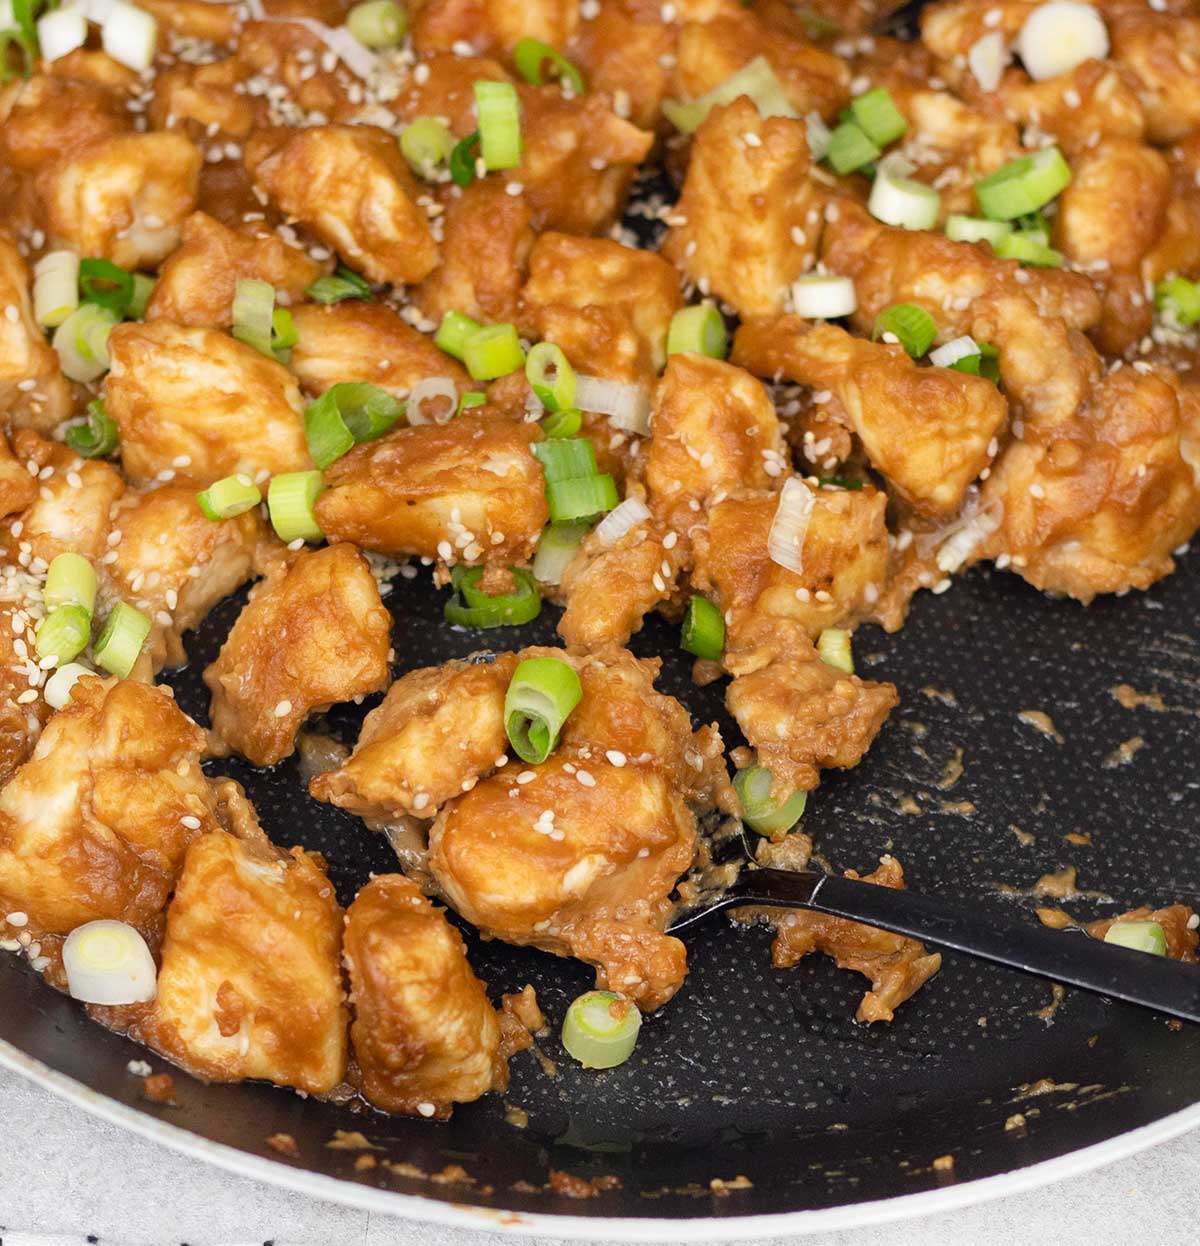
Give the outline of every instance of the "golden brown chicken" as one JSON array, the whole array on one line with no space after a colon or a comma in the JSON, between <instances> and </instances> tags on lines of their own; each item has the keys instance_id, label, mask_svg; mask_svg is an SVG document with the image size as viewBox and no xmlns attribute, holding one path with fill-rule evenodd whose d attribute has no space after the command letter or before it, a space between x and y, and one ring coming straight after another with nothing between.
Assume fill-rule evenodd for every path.
<instances>
[{"instance_id":1,"label":"golden brown chicken","mask_svg":"<svg viewBox=\"0 0 1200 1246\"><path fill-rule=\"evenodd\" d=\"M478 51L509 51L524 37L533 37L557 47L566 45L579 23L579 5L573 0L533 0L516 6L505 0L421 0L414 15L413 30L414 45L421 54L451 50L458 43L468 43Z\"/></svg>"}]
</instances>

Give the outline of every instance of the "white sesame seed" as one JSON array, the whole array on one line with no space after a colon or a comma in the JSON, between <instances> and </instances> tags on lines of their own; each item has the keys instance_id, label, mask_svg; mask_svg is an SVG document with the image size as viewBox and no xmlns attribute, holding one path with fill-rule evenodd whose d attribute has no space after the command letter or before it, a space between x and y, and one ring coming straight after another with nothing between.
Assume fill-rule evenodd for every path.
<instances>
[{"instance_id":1,"label":"white sesame seed","mask_svg":"<svg viewBox=\"0 0 1200 1246\"><path fill-rule=\"evenodd\" d=\"M274 715L278 718L282 718L291 713L293 707L289 699L282 699L276 705L274 709Z\"/></svg>"},{"instance_id":2,"label":"white sesame seed","mask_svg":"<svg viewBox=\"0 0 1200 1246\"><path fill-rule=\"evenodd\" d=\"M626 755L622 752L618 750L607 750L605 755L607 760L615 767L619 768L624 766L627 760Z\"/></svg>"},{"instance_id":3,"label":"white sesame seed","mask_svg":"<svg viewBox=\"0 0 1200 1246\"><path fill-rule=\"evenodd\" d=\"M590 773L584 770L579 770L576 775L577 781L585 787L592 788L596 787L596 780Z\"/></svg>"},{"instance_id":4,"label":"white sesame seed","mask_svg":"<svg viewBox=\"0 0 1200 1246\"><path fill-rule=\"evenodd\" d=\"M436 1112L436 1108L434 1104L427 1102L422 1102L417 1105L418 1112L425 1118L430 1118L434 1116Z\"/></svg>"},{"instance_id":5,"label":"white sesame seed","mask_svg":"<svg viewBox=\"0 0 1200 1246\"><path fill-rule=\"evenodd\" d=\"M201 825L200 819L191 814L180 817L180 822L183 826L189 829L196 830L200 829Z\"/></svg>"},{"instance_id":6,"label":"white sesame seed","mask_svg":"<svg viewBox=\"0 0 1200 1246\"><path fill-rule=\"evenodd\" d=\"M516 783L523 785L533 781L536 777L536 772L529 770L525 770L518 774L516 778Z\"/></svg>"},{"instance_id":7,"label":"white sesame seed","mask_svg":"<svg viewBox=\"0 0 1200 1246\"><path fill-rule=\"evenodd\" d=\"M26 926L28 921L27 913L20 911L16 911L9 914L6 918L7 923L12 926L20 928Z\"/></svg>"}]
</instances>

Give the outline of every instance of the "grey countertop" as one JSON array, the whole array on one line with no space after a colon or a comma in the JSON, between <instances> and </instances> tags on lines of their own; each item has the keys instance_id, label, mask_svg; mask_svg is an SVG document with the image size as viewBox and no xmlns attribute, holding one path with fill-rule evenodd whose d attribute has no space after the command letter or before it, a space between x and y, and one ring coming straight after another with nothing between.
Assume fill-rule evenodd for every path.
<instances>
[{"instance_id":1,"label":"grey countertop","mask_svg":"<svg viewBox=\"0 0 1200 1246\"><path fill-rule=\"evenodd\" d=\"M232 1174L183 1156L96 1119L11 1072L0 1070L4 1139L0 1152L0 1242L7 1231L97 1235L102 1242L149 1246L273 1243L277 1246L383 1246L397 1243L436 1246L511 1246L522 1239L454 1229L344 1208ZM1031 1192L948 1213L891 1225L796 1239L819 1246L1007 1246L1043 1241L1048 1246L1121 1246L1149 1240L1195 1242L1200 1218L1200 1129L1098 1171Z\"/></svg>"}]
</instances>

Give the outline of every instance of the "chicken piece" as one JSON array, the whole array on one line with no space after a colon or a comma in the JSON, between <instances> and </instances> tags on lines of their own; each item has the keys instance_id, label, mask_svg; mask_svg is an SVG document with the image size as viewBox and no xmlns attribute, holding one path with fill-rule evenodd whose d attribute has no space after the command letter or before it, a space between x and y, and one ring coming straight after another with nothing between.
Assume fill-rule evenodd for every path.
<instances>
[{"instance_id":1,"label":"chicken piece","mask_svg":"<svg viewBox=\"0 0 1200 1246\"><path fill-rule=\"evenodd\" d=\"M381 690L388 683L391 616L382 604L375 579L364 557L348 543L302 554L289 568L275 572L254 589L214 663L207 668L203 677L213 695L211 711L212 728L224 744L260 766L273 764L292 753L298 728L311 712Z\"/></svg>"},{"instance_id":2,"label":"chicken piece","mask_svg":"<svg viewBox=\"0 0 1200 1246\"><path fill-rule=\"evenodd\" d=\"M30 297L31 275L11 237L0 228L0 305L7 311L0 319L0 416L16 427L29 426L47 434L71 413L72 399L69 385L61 373L58 357L45 338L41 328L34 319Z\"/></svg>"},{"instance_id":3,"label":"chicken piece","mask_svg":"<svg viewBox=\"0 0 1200 1246\"><path fill-rule=\"evenodd\" d=\"M816 111L829 120L849 101L850 70L844 59L792 33L768 26L754 12L744 12L688 21L680 28L671 93L685 99L696 99L721 84L758 55L765 56L798 115Z\"/></svg>"},{"instance_id":4,"label":"chicken piece","mask_svg":"<svg viewBox=\"0 0 1200 1246\"><path fill-rule=\"evenodd\" d=\"M39 469L36 461L33 475L26 464L18 459L7 437L0 435L0 517L5 517L24 510L38 497L39 488L35 475ZM25 439L32 442L34 434Z\"/></svg>"},{"instance_id":5,"label":"chicken piece","mask_svg":"<svg viewBox=\"0 0 1200 1246\"><path fill-rule=\"evenodd\" d=\"M656 391L652 419L652 434L646 458L645 481L652 511L680 531L688 531L702 507L735 490L772 489L786 470L787 461L778 418L762 383L738 367L697 354L672 354Z\"/></svg>"},{"instance_id":6,"label":"chicken piece","mask_svg":"<svg viewBox=\"0 0 1200 1246\"><path fill-rule=\"evenodd\" d=\"M240 69L239 80L265 80L282 88L283 101L295 105L301 115L317 113L321 117L338 117L350 103L351 84L358 80L340 68L336 61L326 58L327 48L320 34L306 26L285 20L291 16L325 22L325 18L304 12L310 5L288 2L260 21L244 21L234 52ZM343 26L349 6L337 4L326 15L334 26Z\"/></svg>"},{"instance_id":7,"label":"chicken piece","mask_svg":"<svg viewBox=\"0 0 1200 1246\"><path fill-rule=\"evenodd\" d=\"M792 282L813 265L815 258L824 193L809 180L810 157L803 122L780 117L763 120L748 98L743 97L724 107L714 108L696 133L676 217L684 223L672 225L663 243L663 254L706 293L710 291L748 317L782 311Z\"/></svg>"},{"instance_id":8,"label":"chicken piece","mask_svg":"<svg viewBox=\"0 0 1200 1246\"><path fill-rule=\"evenodd\" d=\"M1166 955L1172 959L1194 964L1198 962L1197 947L1200 937L1190 923L1193 917L1193 909L1183 904L1174 904L1162 909L1156 910L1143 906L1111 918L1102 919L1087 924L1085 928L1089 936L1103 941L1109 929L1117 923L1131 921L1137 922L1150 921L1159 924L1163 929L1167 944Z\"/></svg>"},{"instance_id":9,"label":"chicken piece","mask_svg":"<svg viewBox=\"0 0 1200 1246\"><path fill-rule=\"evenodd\" d=\"M766 619L770 625L793 622L815 640L826 627L852 626L858 619L869 616L886 580L888 560L885 495L868 485L854 491L831 487L811 488L813 502L801 554L802 571L798 573L776 563L769 555L768 538L778 505L778 495L762 494L729 498L711 506L707 530L697 533L694 584L702 590L714 589L727 620L727 664L739 653L738 669L770 659L777 649L773 641L751 664L749 655L759 649L756 621Z\"/></svg>"},{"instance_id":10,"label":"chicken piece","mask_svg":"<svg viewBox=\"0 0 1200 1246\"><path fill-rule=\"evenodd\" d=\"M855 338L837 326L789 317L746 323L738 330L732 359L762 376L781 375L836 396L873 466L892 482L902 497L918 512L936 516L952 515L962 502L969 485L990 462L1008 414L1005 400L991 381L947 368L918 366L901 347Z\"/></svg>"},{"instance_id":11,"label":"chicken piece","mask_svg":"<svg viewBox=\"0 0 1200 1246\"><path fill-rule=\"evenodd\" d=\"M997 30L1003 35L1007 46L1012 45L1028 17L1045 0L999 0L995 4L988 0L939 0L923 6L920 16L921 38L925 46L942 61L953 62L958 58L965 60L972 47L986 34Z\"/></svg>"},{"instance_id":12,"label":"chicken piece","mask_svg":"<svg viewBox=\"0 0 1200 1246\"><path fill-rule=\"evenodd\" d=\"M620 106L619 111L640 128L651 130L656 126L662 101L667 94L676 38L675 28L661 21L661 8L650 11L635 0L601 5L595 17L581 25L576 41L568 54L582 71L591 90L609 93Z\"/></svg>"},{"instance_id":13,"label":"chicken piece","mask_svg":"<svg viewBox=\"0 0 1200 1246\"><path fill-rule=\"evenodd\" d=\"M112 508L110 553L103 557L116 596L131 603L153 621L143 651L149 654L154 669L182 664L187 658L182 645L182 633L199 626L213 606L282 555L282 548L257 509L217 523L205 517L196 502L194 487L167 485L147 491L130 491Z\"/></svg>"},{"instance_id":14,"label":"chicken piece","mask_svg":"<svg viewBox=\"0 0 1200 1246\"><path fill-rule=\"evenodd\" d=\"M318 499L314 510L320 527L330 540L348 541L393 557L419 556L469 564L523 561L530 557L549 514L544 495L544 475L529 446L541 436L536 425L486 419L465 412L446 424L402 428L351 450L326 471L327 490Z\"/></svg>"},{"instance_id":15,"label":"chicken piece","mask_svg":"<svg viewBox=\"0 0 1200 1246\"><path fill-rule=\"evenodd\" d=\"M452 52L426 55L402 84L396 98L388 102L388 106L403 122L408 123L423 115L444 118L458 138L467 137L477 125L473 86L476 81L509 82L513 80L499 61L484 57L460 56Z\"/></svg>"},{"instance_id":16,"label":"chicken piece","mask_svg":"<svg viewBox=\"0 0 1200 1246\"><path fill-rule=\"evenodd\" d=\"M790 968L814 950L833 958L838 966L861 974L871 980L871 989L865 993L855 1016L860 1023L891 1022L895 1011L941 968L941 954L928 952L918 941L855 922L811 911L755 909L735 911L735 920L768 919L777 933L772 949L772 962L776 968ZM875 872L863 876L852 870L845 871L845 877L900 890L904 885L902 866L894 857L884 856Z\"/></svg>"},{"instance_id":17,"label":"chicken piece","mask_svg":"<svg viewBox=\"0 0 1200 1246\"><path fill-rule=\"evenodd\" d=\"M103 918L127 921L153 940L189 842L198 834L217 829L213 798L199 764L204 733L180 711L165 690L129 680L82 678L73 688L71 704L51 717L30 758L0 791L0 910L27 914L30 933L64 935L85 922Z\"/></svg>"},{"instance_id":18,"label":"chicken piece","mask_svg":"<svg viewBox=\"0 0 1200 1246\"><path fill-rule=\"evenodd\" d=\"M38 672L33 645L40 590L34 590L34 581L15 577L3 581L3 599L0 603L0 786L6 784L20 765L27 760L52 710L48 703L35 692L45 677ZM36 699L19 701L18 697L26 696L33 687Z\"/></svg>"},{"instance_id":19,"label":"chicken piece","mask_svg":"<svg viewBox=\"0 0 1200 1246\"><path fill-rule=\"evenodd\" d=\"M524 319L535 336L558 343L578 369L587 374L650 384L666 362L666 339L672 316L683 305L676 272L659 256L605 239L581 238L549 231L541 236L533 247L529 262L530 276L521 293ZM599 321L613 327L607 335L595 333ZM603 320L588 313L603 313Z\"/></svg>"},{"instance_id":20,"label":"chicken piece","mask_svg":"<svg viewBox=\"0 0 1200 1246\"><path fill-rule=\"evenodd\" d=\"M243 65L233 57L208 64L181 64L162 71L154 78L154 94L147 111L153 128L163 130L182 129L188 138L202 147L214 150L228 143L241 143L256 129L269 124L270 113L266 98L237 89L242 85ZM206 0L202 0L203 7L214 7Z\"/></svg>"},{"instance_id":21,"label":"chicken piece","mask_svg":"<svg viewBox=\"0 0 1200 1246\"><path fill-rule=\"evenodd\" d=\"M347 1019L339 957L342 917L320 857L295 847L289 856L263 842L241 840L221 830L197 838L188 851L168 915L155 1001L133 1035L198 1077L222 1082L259 1078L314 1094L328 1093L342 1080L346 1070Z\"/></svg>"},{"instance_id":22,"label":"chicken piece","mask_svg":"<svg viewBox=\"0 0 1200 1246\"><path fill-rule=\"evenodd\" d=\"M437 348L429 337L415 330L388 306L352 299L333 305L302 304L293 310L293 321L299 339L292 353L290 368L308 393L318 394L341 382L369 382L402 399L422 379L445 376L465 388L470 382L466 371L457 361Z\"/></svg>"},{"instance_id":23,"label":"chicken piece","mask_svg":"<svg viewBox=\"0 0 1200 1246\"><path fill-rule=\"evenodd\" d=\"M122 464L132 479L146 481L170 470L175 480L204 486L233 473L286 472L311 468L303 427L303 404L295 381L284 366L213 328L188 328L164 320L143 323L127 322L114 329L109 339L111 366L105 385L107 411L120 430Z\"/></svg>"},{"instance_id":24,"label":"chicken piece","mask_svg":"<svg viewBox=\"0 0 1200 1246\"><path fill-rule=\"evenodd\" d=\"M233 230L203 212L192 213L183 224L181 244L164 263L146 310L145 320L165 319L181 326L227 328L233 323L233 301L239 279L257 279L270 283L284 302L301 300L306 289L330 266L317 264L305 252L287 245L274 231L244 232Z\"/></svg>"},{"instance_id":25,"label":"chicken piece","mask_svg":"<svg viewBox=\"0 0 1200 1246\"><path fill-rule=\"evenodd\" d=\"M646 1012L661 1006L677 992L687 970L684 944L662 932L671 911L670 891L693 860L696 839L695 818L674 775L688 768L689 753L703 767L702 747L677 702L654 693L651 680L657 664L641 663L617 650L608 661L584 659L578 668L584 694L554 754L542 766L507 765L443 808L430 831L430 866L445 896L466 919L497 938L584 960L597 968L597 985L628 995ZM703 749L720 757L719 735ZM554 650L531 650L520 656L550 656Z\"/></svg>"},{"instance_id":26,"label":"chicken piece","mask_svg":"<svg viewBox=\"0 0 1200 1246\"><path fill-rule=\"evenodd\" d=\"M1087 279L1078 274L1047 268L1021 268L1017 262L997 259L986 245L955 242L933 232L914 232L882 225L857 204L844 200L830 206L822 239L822 259L831 271L854 279L859 305L852 318L855 327L868 336L880 311L893 303L909 301L921 304L937 321L941 342L969 332L972 303L988 291L1003 290L1032 298L1040 317L1059 317L1070 329L1090 330L1100 319L1100 301Z\"/></svg>"},{"instance_id":27,"label":"chicken piece","mask_svg":"<svg viewBox=\"0 0 1200 1246\"><path fill-rule=\"evenodd\" d=\"M238 6L228 0L139 0L139 6L152 14L163 29L181 37L219 44L232 42L236 31L238 19Z\"/></svg>"},{"instance_id":28,"label":"chicken piece","mask_svg":"<svg viewBox=\"0 0 1200 1246\"><path fill-rule=\"evenodd\" d=\"M1196 68L1200 60L1200 18L1193 14L1183 16L1157 12L1138 6L1111 16L1108 21L1114 61L1130 70L1136 76L1138 95L1145 113L1147 141L1158 144L1170 144L1188 136L1200 126L1200 92L1196 85Z\"/></svg>"},{"instance_id":29,"label":"chicken piece","mask_svg":"<svg viewBox=\"0 0 1200 1246\"><path fill-rule=\"evenodd\" d=\"M477 51L510 51L522 38L533 37L557 47L565 46L574 34L579 22L579 0L527 0L515 5L509 0L419 0L413 18L412 36L415 49L422 55L455 50L458 44L468 43Z\"/></svg>"},{"instance_id":30,"label":"chicken piece","mask_svg":"<svg viewBox=\"0 0 1200 1246\"><path fill-rule=\"evenodd\" d=\"M505 183L494 177L476 181L460 193L447 196L441 264L411 293L414 302L430 320L439 320L451 309L487 323L512 322L516 317L521 283L535 235L532 229L530 207L524 195L508 195Z\"/></svg>"},{"instance_id":31,"label":"chicken piece","mask_svg":"<svg viewBox=\"0 0 1200 1246\"><path fill-rule=\"evenodd\" d=\"M624 198L639 165L647 157L654 142L653 132L641 130L615 113L608 97L595 93L568 99L557 86L538 87L519 85L523 152L521 165L505 177L523 186L535 230L557 230L570 234L596 234L610 229L622 211Z\"/></svg>"},{"instance_id":32,"label":"chicken piece","mask_svg":"<svg viewBox=\"0 0 1200 1246\"><path fill-rule=\"evenodd\" d=\"M690 543L654 520L636 525L611 545L592 532L562 577L562 591L567 604L557 629L570 650L596 653L612 646L624 646L651 609L674 596L690 561Z\"/></svg>"},{"instance_id":33,"label":"chicken piece","mask_svg":"<svg viewBox=\"0 0 1200 1246\"><path fill-rule=\"evenodd\" d=\"M126 107L125 93L109 89L100 84L37 73L27 80L15 79L0 91L0 115L5 119L0 131L0 160L16 173L34 173L53 162L72 155L91 145L132 130L133 117Z\"/></svg>"},{"instance_id":34,"label":"chicken piece","mask_svg":"<svg viewBox=\"0 0 1200 1246\"><path fill-rule=\"evenodd\" d=\"M1146 281L1156 282L1167 276L1177 274L1193 277L1200 273L1200 134L1172 148L1166 155L1171 173L1172 185L1159 238L1143 259L1142 274Z\"/></svg>"},{"instance_id":35,"label":"chicken piece","mask_svg":"<svg viewBox=\"0 0 1200 1246\"><path fill-rule=\"evenodd\" d=\"M196 206L201 153L188 139L173 131L113 135L49 165L38 174L37 187L46 211L46 230L52 242L87 256L100 256L128 269L157 266L179 243L183 221Z\"/></svg>"},{"instance_id":36,"label":"chicken piece","mask_svg":"<svg viewBox=\"0 0 1200 1246\"><path fill-rule=\"evenodd\" d=\"M359 1071L356 1083L368 1101L387 1112L448 1117L453 1103L471 1102L491 1090L503 1090L508 1083L507 1064L500 1050L501 1027L483 984L472 972L461 936L408 878L395 874L377 876L360 891L346 915L345 952L355 1017L349 1032Z\"/></svg>"},{"instance_id":37,"label":"chicken piece","mask_svg":"<svg viewBox=\"0 0 1200 1246\"><path fill-rule=\"evenodd\" d=\"M480 654L477 658L411 671L393 683L382 703L366 716L352 755L339 767L313 777L308 793L366 819L383 821L407 815L432 819L445 802L472 788L480 777L491 772L509 748L504 722L504 697L517 661L513 654Z\"/></svg>"},{"instance_id":38,"label":"chicken piece","mask_svg":"<svg viewBox=\"0 0 1200 1246\"><path fill-rule=\"evenodd\" d=\"M285 131L282 143L274 133L261 135L263 142L248 144L245 157L248 171L281 211L299 220L354 268L373 281L397 284L421 281L439 264L439 253L425 212L415 202L419 190L392 136L370 126L317 126L306 129Z\"/></svg>"}]
</instances>

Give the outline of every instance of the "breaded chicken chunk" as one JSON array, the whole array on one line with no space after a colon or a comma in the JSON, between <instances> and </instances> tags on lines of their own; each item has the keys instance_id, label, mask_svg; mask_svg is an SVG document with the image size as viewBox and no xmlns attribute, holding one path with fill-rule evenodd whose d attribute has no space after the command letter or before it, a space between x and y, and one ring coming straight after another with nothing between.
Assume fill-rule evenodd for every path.
<instances>
[{"instance_id":1,"label":"breaded chicken chunk","mask_svg":"<svg viewBox=\"0 0 1200 1246\"><path fill-rule=\"evenodd\" d=\"M330 1091L342 1080L346 1069L347 1019L339 957L342 917L320 857L295 848L288 856L261 840L243 841L219 829L198 838L189 849L168 914L156 998L146 1018L135 1029L136 1036L168 1058L201 1078L220 1082L255 1077L318 1095Z\"/></svg>"},{"instance_id":2,"label":"breaded chicken chunk","mask_svg":"<svg viewBox=\"0 0 1200 1246\"><path fill-rule=\"evenodd\" d=\"M1138 95L1146 116L1146 137L1153 143L1168 144L1186 137L1200 127L1200 92L1196 88L1196 67L1200 60L1200 18L1193 13L1186 15L1169 14L1138 5L1129 7L1108 19L1113 59L1136 75Z\"/></svg>"},{"instance_id":3,"label":"breaded chicken chunk","mask_svg":"<svg viewBox=\"0 0 1200 1246\"><path fill-rule=\"evenodd\" d=\"M154 79L152 96L147 113L155 129L166 130L180 129L195 142L206 145L216 140L239 143L247 138L253 130L269 123L269 108L265 99L245 91L242 65L236 57L230 57L217 62L202 64L182 64L161 70ZM199 7L211 7L206 0L200 0Z\"/></svg>"},{"instance_id":4,"label":"breaded chicken chunk","mask_svg":"<svg viewBox=\"0 0 1200 1246\"><path fill-rule=\"evenodd\" d=\"M489 561L512 562L529 558L548 516L542 471L529 446L541 436L536 426L481 418L464 413L447 423L403 428L353 449L326 471L327 490L318 499L314 509L320 527L330 540L347 541L394 557L421 556L473 564Z\"/></svg>"},{"instance_id":5,"label":"breaded chicken chunk","mask_svg":"<svg viewBox=\"0 0 1200 1246\"><path fill-rule=\"evenodd\" d=\"M421 0L416 6L413 21L413 40L415 49L423 55L456 50L455 45L465 43L472 45L477 51L509 51L523 38L532 37L561 48L570 41L580 21L578 0L526 0L516 6L508 0Z\"/></svg>"},{"instance_id":6,"label":"breaded chicken chunk","mask_svg":"<svg viewBox=\"0 0 1200 1246\"><path fill-rule=\"evenodd\" d=\"M120 429L122 466L133 479L147 481L169 470L175 480L204 485L234 473L277 473L308 469L311 465L303 428L303 404L295 381L284 366L229 336L212 328L187 328L163 319L145 323L128 322L114 328L109 340L111 367L104 386L108 412Z\"/></svg>"},{"instance_id":7,"label":"breaded chicken chunk","mask_svg":"<svg viewBox=\"0 0 1200 1246\"><path fill-rule=\"evenodd\" d=\"M203 675L213 695L211 711L213 729L226 746L260 766L273 764L293 752L297 729L311 712L383 689L388 680L391 616L382 604L377 585L365 558L349 543L302 553L286 570L281 569L256 586L215 661Z\"/></svg>"},{"instance_id":8,"label":"breaded chicken chunk","mask_svg":"<svg viewBox=\"0 0 1200 1246\"><path fill-rule=\"evenodd\" d=\"M97 83L36 72L28 80L16 79L0 89L0 113L5 119L0 131L0 157L11 170L21 173L33 173L49 164L99 141L132 130L133 117L127 108L124 93Z\"/></svg>"},{"instance_id":9,"label":"breaded chicken chunk","mask_svg":"<svg viewBox=\"0 0 1200 1246\"><path fill-rule=\"evenodd\" d=\"M501 1027L483 984L473 973L460 935L409 879L395 874L378 876L361 890L345 916L344 957L350 977L350 997L355 1013L349 1034L358 1068L357 1084L368 1101L387 1112L448 1117L453 1103L471 1102L491 1090L507 1086L507 1064L500 1051Z\"/></svg>"},{"instance_id":10,"label":"breaded chicken chunk","mask_svg":"<svg viewBox=\"0 0 1200 1246\"><path fill-rule=\"evenodd\" d=\"M19 766L27 760L51 711L49 704L40 696L29 697L29 690L41 683L33 644L36 627L31 610L33 585L22 577L0 582L0 785L7 783Z\"/></svg>"},{"instance_id":11,"label":"breaded chicken chunk","mask_svg":"<svg viewBox=\"0 0 1200 1246\"><path fill-rule=\"evenodd\" d=\"M676 38L676 26L661 21L661 9L631 0L617 0L603 5L592 19L581 25L574 45L569 54L582 71L590 89L606 92L628 106L628 117L642 129L653 129L658 121L660 105L667 94Z\"/></svg>"}]
</instances>

